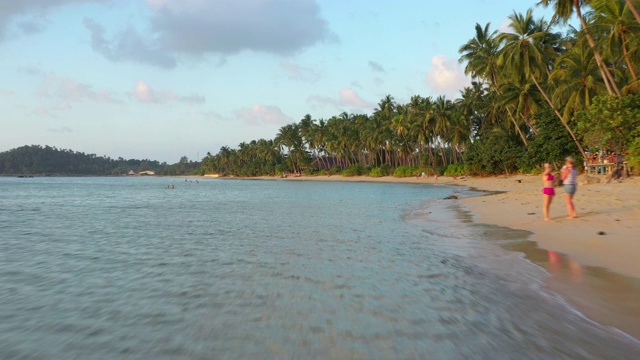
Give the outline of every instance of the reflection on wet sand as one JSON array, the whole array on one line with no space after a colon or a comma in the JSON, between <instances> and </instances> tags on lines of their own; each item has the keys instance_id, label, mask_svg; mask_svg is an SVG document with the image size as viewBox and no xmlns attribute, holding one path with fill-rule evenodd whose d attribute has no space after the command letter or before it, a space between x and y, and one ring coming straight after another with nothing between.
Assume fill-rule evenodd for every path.
<instances>
[{"instance_id":1,"label":"reflection on wet sand","mask_svg":"<svg viewBox=\"0 0 640 360\"><path fill-rule=\"evenodd\" d=\"M633 278L615 273L600 267L583 266L567 255L553 251L539 248L535 242L524 240L518 241L509 241L500 245L507 249L524 253L527 258L545 268L551 274L546 284L550 290L559 294L578 310L591 319L599 323L617 328L636 338L640 338L640 300L640 279Z\"/></svg>"}]
</instances>

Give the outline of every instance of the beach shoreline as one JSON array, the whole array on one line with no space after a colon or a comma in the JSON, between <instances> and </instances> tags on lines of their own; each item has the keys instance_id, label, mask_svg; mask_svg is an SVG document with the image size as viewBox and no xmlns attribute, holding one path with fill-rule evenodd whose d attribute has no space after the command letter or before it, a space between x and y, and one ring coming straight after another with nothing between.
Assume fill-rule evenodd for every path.
<instances>
[{"instance_id":1,"label":"beach shoreline","mask_svg":"<svg viewBox=\"0 0 640 360\"><path fill-rule=\"evenodd\" d=\"M575 202L579 217L575 219L567 219L567 212L564 201L562 188L557 188L557 194L551 205L551 221L545 222L542 217L541 181L539 176L525 175L455 179L449 177L403 178L387 177L373 178L364 176L346 177L336 175L326 176L230 178L248 180L308 181L326 181L365 182L463 186L475 191L487 193L483 196L465 197L458 201L473 214L473 219L477 222L530 231L530 240L535 242L542 248L559 252L570 256L583 265L607 268L614 272L640 279L640 241L635 241L640 223L640 177L629 178L621 182L605 183L604 175L600 177L600 183L578 186ZM580 175L578 182L584 180Z\"/></svg>"},{"instance_id":2,"label":"beach shoreline","mask_svg":"<svg viewBox=\"0 0 640 360\"><path fill-rule=\"evenodd\" d=\"M461 186L474 191L475 195L469 196L467 191L459 191L456 203L467 212L475 223L493 226L503 229L524 230L530 234L524 242L503 246L507 250L523 253L528 260L544 268L551 274L546 284L549 290L560 295L586 317L606 326L611 326L636 339L640 339L640 319L637 315L640 310L635 301L640 293L640 241L636 241L640 216L640 178L628 178L621 182L606 183L604 176L599 177L600 183L579 185L575 201L579 217L575 219L568 219L562 188L556 189L557 194L551 206L551 221L544 221L542 214L541 180L539 176L524 175L457 179L445 177L434 178L356 177L328 176L279 178L273 177L241 178L255 180L302 181L337 181ZM577 181L584 182L582 175Z\"/></svg>"}]
</instances>

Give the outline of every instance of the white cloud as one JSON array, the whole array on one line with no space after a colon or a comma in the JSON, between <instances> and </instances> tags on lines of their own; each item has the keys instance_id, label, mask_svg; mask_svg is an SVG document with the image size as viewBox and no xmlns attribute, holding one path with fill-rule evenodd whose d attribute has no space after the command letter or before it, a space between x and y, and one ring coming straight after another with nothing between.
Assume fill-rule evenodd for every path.
<instances>
[{"instance_id":1,"label":"white cloud","mask_svg":"<svg viewBox=\"0 0 640 360\"><path fill-rule=\"evenodd\" d=\"M326 106L331 106L340 111L345 111L346 109L354 111L372 110L376 105L365 100L352 88L345 88L341 89L337 98L333 98L319 95L313 95L308 98L307 101L312 104Z\"/></svg>"},{"instance_id":2,"label":"white cloud","mask_svg":"<svg viewBox=\"0 0 640 360\"><path fill-rule=\"evenodd\" d=\"M90 19L85 19L85 27L90 31L93 50L113 61L134 61L171 69L176 66L180 56L185 55L196 57L211 55L226 56L245 51L253 51L277 54L293 54L320 42L333 40L336 36L330 32L327 22L321 17L320 8L315 0L179 0L146 0L152 13L149 23L139 27L148 29L148 33L143 33L131 26L124 31L109 38L105 35L105 31L101 25Z\"/></svg>"},{"instance_id":3,"label":"white cloud","mask_svg":"<svg viewBox=\"0 0 640 360\"><path fill-rule=\"evenodd\" d=\"M248 125L254 126L265 125L285 125L294 122L292 118L284 114L279 107L256 104L249 108L243 108L239 109L234 112L237 118L241 119Z\"/></svg>"},{"instance_id":4,"label":"white cloud","mask_svg":"<svg viewBox=\"0 0 640 360\"><path fill-rule=\"evenodd\" d=\"M374 105L364 100L358 95L356 91L351 88L345 88L340 90L340 99L341 103L345 104L345 105L357 108L364 108L373 107Z\"/></svg>"},{"instance_id":5,"label":"white cloud","mask_svg":"<svg viewBox=\"0 0 640 360\"><path fill-rule=\"evenodd\" d=\"M439 92L451 97L455 97L459 91L470 84L470 80L465 75L457 60L447 58L443 55L437 55L432 58L432 65L426 74L426 82L429 87L435 91Z\"/></svg>"},{"instance_id":6,"label":"white cloud","mask_svg":"<svg viewBox=\"0 0 640 360\"><path fill-rule=\"evenodd\" d=\"M63 77L55 75L47 75L43 80L38 92L39 96L44 98L53 100L58 102L53 109L56 110L66 110L70 109L72 103L88 101L106 103L122 103L111 92L104 90L95 90L89 85L80 83L73 79L68 77Z\"/></svg>"},{"instance_id":7,"label":"white cloud","mask_svg":"<svg viewBox=\"0 0 640 360\"><path fill-rule=\"evenodd\" d=\"M140 102L150 104L162 104L172 102L176 102L191 105L196 105L203 104L206 100L204 96L197 94L193 94L185 96L180 96L170 91L156 91L143 81L139 80L131 94L134 99Z\"/></svg>"},{"instance_id":8,"label":"white cloud","mask_svg":"<svg viewBox=\"0 0 640 360\"><path fill-rule=\"evenodd\" d=\"M287 61L283 61L280 65L289 75L290 79L303 82L316 82L320 77L318 73L314 70L297 65Z\"/></svg>"},{"instance_id":9,"label":"white cloud","mask_svg":"<svg viewBox=\"0 0 640 360\"><path fill-rule=\"evenodd\" d=\"M0 97L6 97L15 95L16 94L12 91L4 90L0 89Z\"/></svg>"},{"instance_id":10,"label":"white cloud","mask_svg":"<svg viewBox=\"0 0 640 360\"><path fill-rule=\"evenodd\" d=\"M498 30L499 32L504 33L512 33L513 31L513 29L511 27L511 20L507 19L506 19L499 25Z\"/></svg>"}]
</instances>

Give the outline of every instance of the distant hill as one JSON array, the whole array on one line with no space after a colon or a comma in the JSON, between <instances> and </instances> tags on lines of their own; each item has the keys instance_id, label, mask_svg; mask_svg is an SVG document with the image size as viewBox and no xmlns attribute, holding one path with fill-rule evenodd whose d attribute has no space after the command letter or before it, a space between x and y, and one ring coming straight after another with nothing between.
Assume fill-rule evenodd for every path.
<instances>
[{"instance_id":1,"label":"distant hill","mask_svg":"<svg viewBox=\"0 0 640 360\"><path fill-rule=\"evenodd\" d=\"M41 175L90 175L97 176L122 175L132 171L137 173L143 171L153 171L157 174L166 175L182 175L194 173L198 173L200 165L198 162L191 162L184 156L179 163L170 165L153 160L146 159L142 160L104 157L71 150L47 146L32 145L24 146L0 153L0 175L18 175L22 174Z\"/></svg>"}]
</instances>

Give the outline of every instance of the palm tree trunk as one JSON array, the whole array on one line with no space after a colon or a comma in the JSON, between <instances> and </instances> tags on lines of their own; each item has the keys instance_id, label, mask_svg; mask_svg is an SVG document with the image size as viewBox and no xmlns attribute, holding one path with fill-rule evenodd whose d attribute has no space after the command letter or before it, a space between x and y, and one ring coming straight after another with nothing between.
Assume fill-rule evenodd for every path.
<instances>
[{"instance_id":1,"label":"palm tree trunk","mask_svg":"<svg viewBox=\"0 0 640 360\"><path fill-rule=\"evenodd\" d=\"M608 93L611 95L613 94L613 90L610 85L609 81L607 81L606 73L604 72L603 68L599 66L599 64L598 63L599 70L604 83L606 87Z\"/></svg>"},{"instance_id":2,"label":"palm tree trunk","mask_svg":"<svg viewBox=\"0 0 640 360\"><path fill-rule=\"evenodd\" d=\"M613 76L604 62L600 53L597 49L595 42L588 30L588 27L582 15L580 7L580 0L574 0L574 6L576 10L576 13L581 23L582 28L590 46L591 47L597 62L602 71L605 73L606 77L604 77L606 83L607 79L611 87L614 91L617 96L621 98L621 93L617 85Z\"/></svg>"},{"instance_id":3,"label":"palm tree trunk","mask_svg":"<svg viewBox=\"0 0 640 360\"><path fill-rule=\"evenodd\" d=\"M429 161L434 169L435 169L436 164L435 162L435 158L433 152L433 150L431 145L430 144L428 148L429 156Z\"/></svg>"},{"instance_id":4,"label":"palm tree trunk","mask_svg":"<svg viewBox=\"0 0 640 360\"><path fill-rule=\"evenodd\" d=\"M633 3L632 0L626 0L626 3L630 11L631 11L635 18L639 25L640 23L640 13Z\"/></svg>"},{"instance_id":5,"label":"palm tree trunk","mask_svg":"<svg viewBox=\"0 0 640 360\"><path fill-rule=\"evenodd\" d=\"M512 113L509 108L506 108L508 114L516 129L523 141L526 147L527 145L528 147L528 143L525 136L515 120L514 115L513 117ZM499 91L498 94L500 94Z\"/></svg>"},{"instance_id":6,"label":"palm tree trunk","mask_svg":"<svg viewBox=\"0 0 640 360\"><path fill-rule=\"evenodd\" d=\"M572 138L577 146L583 157L584 161L587 161L587 157L585 152L583 148L577 139L575 135L568 125L564 121L562 116L559 112L554 106L552 102L546 93L542 88L536 79L535 75L531 74L531 77L534 82L536 86L543 96L549 105L553 110L562 124L569 133Z\"/></svg>"},{"instance_id":7,"label":"palm tree trunk","mask_svg":"<svg viewBox=\"0 0 640 360\"><path fill-rule=\"evenodd\" d=\"M624 31L621 35L623 53L633 81L637 79L637 75L635 71L635 68L630 59L628 54L627 43L627 39L625 34Z\"/></svg>"},{"instance_id":8,"label":"palm tree trunk","mask_svg":"<svg viewBox=\"0 0 640 360\"><path fill-rule=\"evenodd\" d=\"M445 150L443 145L441 143L440 145L441 155L443 163L443 166L447 166L448 164L446 158Z\"/></svg>"},{"instance_id":9,"label":"palm tree trunk","mask_svg":"<svg viewBox=\"0 0 640 360\"><path fill-rule=\"evenodd\" d=\"M516 121L509 108L505 107L506 111L507 110L508 114L516 129L522 139L525 146L528 146L528 142L527 142L526 138L519 127ZM495 90L500 96L502 95L499 89L495 79L495 74L494 77L494 81L493 86Z\"/></svg>"}]
</instances>

